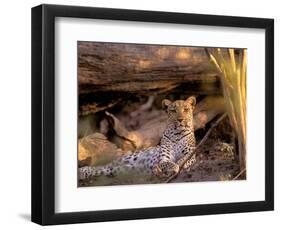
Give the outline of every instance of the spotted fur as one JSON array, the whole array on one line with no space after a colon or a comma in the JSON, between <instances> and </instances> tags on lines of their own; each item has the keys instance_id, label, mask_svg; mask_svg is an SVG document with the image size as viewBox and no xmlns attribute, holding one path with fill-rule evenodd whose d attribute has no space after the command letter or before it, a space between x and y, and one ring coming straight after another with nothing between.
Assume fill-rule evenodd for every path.
<instances>
[{"instance_id":1,"label":"spotted fur","mask_svg":"<svg viewBox=\"0 0 281 230\"><path fill-rule=\"evenodd\" d=\"M120 158L105 166L95 167L86 166L79 169L79 178L82 179L88 178L94 176L106 175L107 176L114 176L119 173L138 172L142 174L155 175L159 177L168 177L179 171L179 167L176 162L182 158L185 154L192 154L195 148L196 141L195 140L193 124L193 111L197 100L192 96L185 100L177 100L173 102L166 99L163 100L162 105L168 114L168 120L166 129L161 138L160 143L158 146L128 154ZM188 169L195 161L195 155L183 166Z\"/></svg>"}]
</instances>

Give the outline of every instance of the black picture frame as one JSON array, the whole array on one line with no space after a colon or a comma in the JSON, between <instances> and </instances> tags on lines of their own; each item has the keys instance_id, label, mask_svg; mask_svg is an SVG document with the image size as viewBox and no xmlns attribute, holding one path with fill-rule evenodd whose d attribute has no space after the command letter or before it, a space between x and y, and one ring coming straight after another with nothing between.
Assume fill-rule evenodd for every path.
<instances>
[{"instance_id":1,"label":"black picture frame","mask_svg":"<svg viewBox=\"0 0 281 230\"><path fill-rule=\"evenodd\" d=\"M85 7L52 5L42 5L32 8L32 210L32 221L42 225L63 224L106 221L152 218L187 216L213 214L245 212L274 210L274 204L274 20L270 19L192 14L118 9ZM55 17L63 17L97 19L119 20L145 22L202 25L265 29L265 90L266 94L265 105L266 132L265 137L265 201L211 204L166 207L146 208L99 211L63 213L55 213L55 108L55 43Z\"/></svg>"}]
</instances>

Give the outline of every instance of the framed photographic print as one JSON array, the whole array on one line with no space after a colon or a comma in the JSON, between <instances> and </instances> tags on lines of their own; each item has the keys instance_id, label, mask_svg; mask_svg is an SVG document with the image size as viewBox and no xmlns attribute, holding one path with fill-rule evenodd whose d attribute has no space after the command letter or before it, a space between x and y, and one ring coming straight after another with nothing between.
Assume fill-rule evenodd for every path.
<instances>
[{"instance_id":1,"label":"framed photographic print","mask_svg":"<svg viewBox=\"0 0 281 230\"><path fill-rule=\"evenodd\" d=\"M32 9L32 221L44 225L121 220L273 210L274 201L274 20L270 19L161 12L85 7L49 5L40 5Z\"/></svg>"}]
</instances>

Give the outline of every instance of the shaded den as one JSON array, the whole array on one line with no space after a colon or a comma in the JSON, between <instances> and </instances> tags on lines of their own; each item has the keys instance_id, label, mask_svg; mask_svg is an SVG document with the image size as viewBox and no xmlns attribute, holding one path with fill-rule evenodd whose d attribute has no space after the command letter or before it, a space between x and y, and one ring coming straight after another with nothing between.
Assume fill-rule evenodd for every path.
<instances>
[{"instance_id":1,"label":"shaded den","mask_svg":"<svg viewBox=\"0 0 281 230\"><path fill-rule=\"evenodd\" d=\"M159 45L111 43L95 42L80 42L78 44L78 78L79 100L78 143L78 168L89 166L100 166L105 165L129 153L157 146L167 125L168 114L162 108L162 99L177 100L185 100L191 96L195 96L197 103L193 112L193 122L196 141L198 145L203 138L204 140L196 150L196 162L188 169L181 169L173 178L143 177L136 174L92 177L79 180L78 185L83 186L182 182L209 181L220 181L242 179L246 179L246 145L245 141L246 125L245 121L246 111L245 101L246 97L246 49L190 47Z\"/></svg>"}]
</instances>

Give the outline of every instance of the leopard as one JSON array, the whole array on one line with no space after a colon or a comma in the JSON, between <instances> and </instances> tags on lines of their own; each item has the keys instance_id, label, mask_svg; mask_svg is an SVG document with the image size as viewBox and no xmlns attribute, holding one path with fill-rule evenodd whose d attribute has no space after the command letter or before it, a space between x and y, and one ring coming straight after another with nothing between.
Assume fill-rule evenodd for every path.
<instances>
[{"instance_id":1,"label":"leopard","mask_svg":"<svg viewBox=\"0 0 281 230\"><path fill-rule=\"evenodd\" d=\"M178 100L172 101L168 99L164 99L162 102L162 107L167 113L168 117L165 131L163 133L159 143L157 146L129 153L119 158L104 166L86 166L79 168L79 179L81 180L102 175L112 177L119 174L131 172L150 175L162 178L167 178L179 172L180 168L179 163L183 156L190 155L191 157L182 167L189 171L191 167L196 161L196 154L193 154L196 145L196 141L194 133L193 118L193 113L196 103L196 96L191 96L184 100Z\"/></svg>"}]
</instances>

